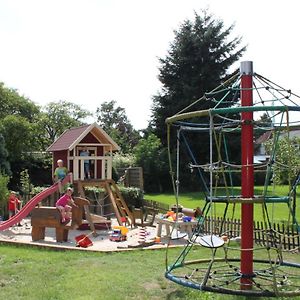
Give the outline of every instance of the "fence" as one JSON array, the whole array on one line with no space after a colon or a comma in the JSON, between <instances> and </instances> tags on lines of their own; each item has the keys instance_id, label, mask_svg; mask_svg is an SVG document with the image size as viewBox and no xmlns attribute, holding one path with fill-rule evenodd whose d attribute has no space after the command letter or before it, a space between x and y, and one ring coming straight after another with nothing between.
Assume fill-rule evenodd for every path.
<instances>
[{"instance_id":1,"label":"fence","mask_svg":"<svg viewBox=\"0 0 300 300\"><path fill-rule=\"evenodd\" d=\"M146 207L155 208L153 209L158 209L159 212L164 213L168 211L169 209L169 205L164 203L161 203L156 201L143 199L143 206Z\"/></svg>"},{"instance_id":2,"label":"fence","mask_svg":"<svg viewBox=\"0 0 300 300\"><path fill-rule=\"evenodd\" d=\"M282 224L276 223L271 223L270 226L266 223L259 221L254 221L254 240L256 244L268 247L281 247L285 250L292 250L296 249L300 250L300 235L294 226L289 226L283 223ZM218 235L225 234L230 238L240 237L241 233L241 219L224 219L220 217L213 218L207 217L204 221L202 230L204 234L210 234L210 233ZM158 209L159 212L164 213L169 210L169 205L152 200L143 199L143 206ZM51 195L43 201L43 205L48 205L53 206L58 196L56 195Z\"/></svg>"},{"instance_id":3,"label":"fence","mask_svg":"<svg viewBox=\"0 0 300 300\"><path fill-rule=\"evenodd\" d=\"M267 223L256 221L254 223L254 242L259 245L269 247L267 246L281 248L285 250L300 250L300 235L297 230L293 226L289 226L285 224L271 223L270 226ZM203 224L203 231L205 235L210 233L218 235L222 234L226 234L230 238L239 237L241 234L241 220L237 219L223 219L219 217L215 218L207 217Z\"/></svg>"},{"instance_id":4,"label":"fence","mask_svg":"<svg viewBox=\"0 0 300 300\"><path fill-rule=\"evenodd\" d=\"M122 179L123 182L125 187L137 187L141 189L142 190L144 190L143 170L141 167L140 167L131 167L127 168L118 168L117 171Z\"/></svg>"}]
</instances>

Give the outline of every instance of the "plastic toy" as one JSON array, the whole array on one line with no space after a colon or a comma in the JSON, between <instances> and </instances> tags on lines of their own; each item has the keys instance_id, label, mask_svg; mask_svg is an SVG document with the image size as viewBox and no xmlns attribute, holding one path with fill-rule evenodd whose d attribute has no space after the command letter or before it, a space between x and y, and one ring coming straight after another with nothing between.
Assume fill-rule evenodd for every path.
<instances>
[{"instance_id":1,"label":"plastic toy","mask_svg":"<svg viewBox=\"0 0 300 300\"><path fill-rule=\"evenodd\" d=\"M118 228L113 228L113 232L111 234L109 238L111 242L112 241L117 242L126 241L127 239L126 233L123 231L122 233L122 229ZM125 228L127 229L126 226Z\"/></svg>"},{"instance_id":2,"label":"plastic toy","mask_svg":"<svg viewBox=\"0 0 300 300\"><path fill-rule=\"evenodd\" d=\"M88 235L83 235L85 234L81 235L75 237L76 243L76 247L81 247L85 248L89 247L93 245L93 242L89 239Z\"/></svg>"}]
</instances>

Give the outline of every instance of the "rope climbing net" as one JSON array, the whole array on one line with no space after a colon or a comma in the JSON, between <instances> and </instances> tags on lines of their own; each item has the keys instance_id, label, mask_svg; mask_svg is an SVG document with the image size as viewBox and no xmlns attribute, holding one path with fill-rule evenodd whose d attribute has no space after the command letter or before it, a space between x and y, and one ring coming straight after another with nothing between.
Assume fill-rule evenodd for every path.
<instances>
[{"instance_id":1,"label":"rope climbing net","mask_svg":"<svg viewBox=\"0 0 300 300\"><path fill-rule=\"evenodd\" d=\"M297 229L297 236L300 231L296 213L296 188L300 181L299 171L291 159L283 163L279 158L279 141L284 138L287 150L290 155L294 146L291 132L300 125L299 110L299 96L258 74L253 73L253 105L244 107L241 103L241 79L242 75L236 73L231 78L184 109L166 120L168 137L170 170L177 207L179 207L180 195L180 156L184 148L190 159L189 168L199 176L205 200L202 215L183 249L175 259L170 259L168 249L166 256L166 278L185 286L200 290L228 294L254 296L293 296L300 295L300 264L285 261L282 243L287 234L274 229L271 225L276 205L284 204L286 208L285 227L287 231L292 227ZM208 235L203 231L205 219L213 220L222 211L222 220L228 218L235 219L236 211L245 203L253 204L262 216L264 227L256 230L265 237L263 247L254 246L250 249L241 247L230 231L226 231L224 224L216 226L211 221ZM254 143L258 148L268 143L268 155L260 155L258 160L244 164L239 157L232 157L232 141L237 140L235 146L240 145L243 120L242 115L249 112L253 114ZM250 197L243 197L235 185L241 177L241 169L252 167L256 176L263 179L263 188L261 192ZM285 170L290 189L286 196L278 196L274 191L274 174ZM253 272L249 276L243 273L239 264L242 253L248 251L253 252ZM199 157L193 150L192 144L202 143L205 134L209 142L201 145L206 161L198 163ZM171 147L173 129L177 131L176 166L173 166ZM211 109L197 110L197 106L205 104L213 105ZM204 253L209 252L209 258L203 258L201 252L202 248ZM175 222L174 231L178 227Z\"/></svg>"}]
</instances>

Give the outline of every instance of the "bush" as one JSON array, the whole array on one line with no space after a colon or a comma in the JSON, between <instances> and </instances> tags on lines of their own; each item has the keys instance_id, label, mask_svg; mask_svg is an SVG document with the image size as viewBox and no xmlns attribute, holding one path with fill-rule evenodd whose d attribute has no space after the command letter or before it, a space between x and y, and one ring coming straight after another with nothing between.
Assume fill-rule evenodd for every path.
<instances>
[{"instance_id":1,"label":"bush","mask_svg":"<svg viewBox=\"0 0 300 300\"><path fill-rule=\"evenodd\" d=\"M158 192L160 193L170 188L170 183L171 183L169 174L168 157L167 149L162 146L161 142L158 137L151 133L147 138L142 138L134 149L134 153L136 158L137 165L143 168L144 176L144 188L146 192Z\"/></svg>"},{"instance_id":2,"label":"bush","mask_svg":"<svg viewBox=\"0 0 300 300\"><path fill-rule=\"evenodd\" d=\"M8 176L1 173L0 174L0 212L1 210L0 214L3 215L6 213L7 207L7 201L9 194L9 192L7 186L9 181L9 177Z\"/></svg>"},{"instance_id":3,"label":"bush","mask_svg":"<svg viewBox=\"0 0 300 300\"><path fill-rule=\"evenodd\" d=\"M130 208L134 207L138 208L142 207L143 201L143 193L141 189L134 187L119 187L121 193L125 201Z\"/></svg>"},{"instance_id":4,"label":"bush","mask_svg":"<svg viewBox=\"0 0 300 300\"><path fill-rule=\"evenodd\" d=\"M300 155L299 151L300 145L300 140L297 136L290 139L286 137L278 139L275 151L274 150L274 141L272 140L267 141L265 144L267 154L272 158L273 150L275 153L274 160L277 164L273 169L273 174L272 179L275 184L290 184L290 181L294 181L298 174L300 170L299 168L300 164Z\"/></svg>"},{"instance_id":5,"label":"bush","mask_svg":"<svg viewBox=\"0 0 300 300\"><path fill-rule=\"evenodd\" d=\"M130 208L134 207L139 208L142 206L143 202L143 193L141 189L133 187L127 187L119 186L119 189L123 197L129 208ZM104 195L106 191L102 188L89 186L90 187L85 187L85 194L87 198L87 199L94 200L100 195ZM31 195L35 195L40 192L46 189L48 187L43 187L37 186L33 188Z\"/></svg>"},{"instance_id":6,"label":"bush","mask_svg":"<svg viewBox=\"0 0 300 300\"><path fill-rule=\"evenodd\" d=\"M134 187L127 187L119 186L119 189L125 201L129 207L130 208L134 207L139 208L142 206L143 200L143 193L141 189ZM95 196L95 194L105 193L105 190L101 188L95 187L85 187L86 195L89 199L93 199Z\"/></svg>"},{"instance_id":7,"label":"bush","mask_svg":"<svg viewBox=\"0 0 300 300\"><path fill-rule=\"evenodd\" d=\"M116 153L113 157L113 166L115 169L126 168L130 167L131 166L135 166L136 162L136 159L134 155L128 154L123 154Z\"/></svg>"}]
</instances>

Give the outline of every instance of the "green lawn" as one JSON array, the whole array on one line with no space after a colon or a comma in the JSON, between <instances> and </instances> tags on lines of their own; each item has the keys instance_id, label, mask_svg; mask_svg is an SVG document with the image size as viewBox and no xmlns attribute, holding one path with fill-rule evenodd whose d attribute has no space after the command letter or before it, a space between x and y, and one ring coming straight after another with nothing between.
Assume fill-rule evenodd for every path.
<instances>
[{"instance_id":1,"label":"green lawn","mask_svg":"<svg viewBox=\"0 0 300 300\"><path fill-rule=\"evenodd\" d=\"M245 299L242 297L238 297L207 293L201 292L180 286L165 279L164 272L165 250L142 250L118 253L94 253L69 251L55 251L32 248L0 245L0 291L1 299L28 299L32 300L37 299L47 300L54 299L150 299L218 299L222 300L239 299ZM211 251L202 248L201 257L209 256ZM172 249L169 254L174 257L178 254L179 249ZM192 257L199 257L199 250L195 249L191 252ZM293 254L292 259L297 260L299 254Z\"/></svg>"},{"instance_id":2,"label":"green lawn","mask_svg":"<svg viewBox=\"0 0 300 300\"><path fill-rule=\"evenodd\" d=\"M267 204L270 220L277 223L286 222L288 218L289 214L289 210L287 204L283 203L278 203L274 204ZM188 193L180 193L179 198L179 203L183 206L189 208L194 208L198 207L203 208L205 203L203 193L199 192L192 192ZM145 199L153 200L170 205L176 204L174 194L168 193L165 194L146 194ZM240 219L240 213L241 209L239 204L237 204L235 210L233 210L233 204L230 204L227 215L228 218L232 218L232 216L236 219ZM262 210L262 204L255 204L254 217L256 221L263 221ZM286 196L288 193L288 186L277 186L273 194L279 196ZM223 216L224 212L225 204L214 204L213 215ZM255 195L261 195L263 191L263 187L255 187ZM218 188L218 195L226 195L226 191L222 188ZM299 223L300 221L300 204L297 204L297 217ZM234 194L236 195L240 194L240 188L234 188ZM299 199L300 194L297 193Z\"/></svg>"}]
</instances>

